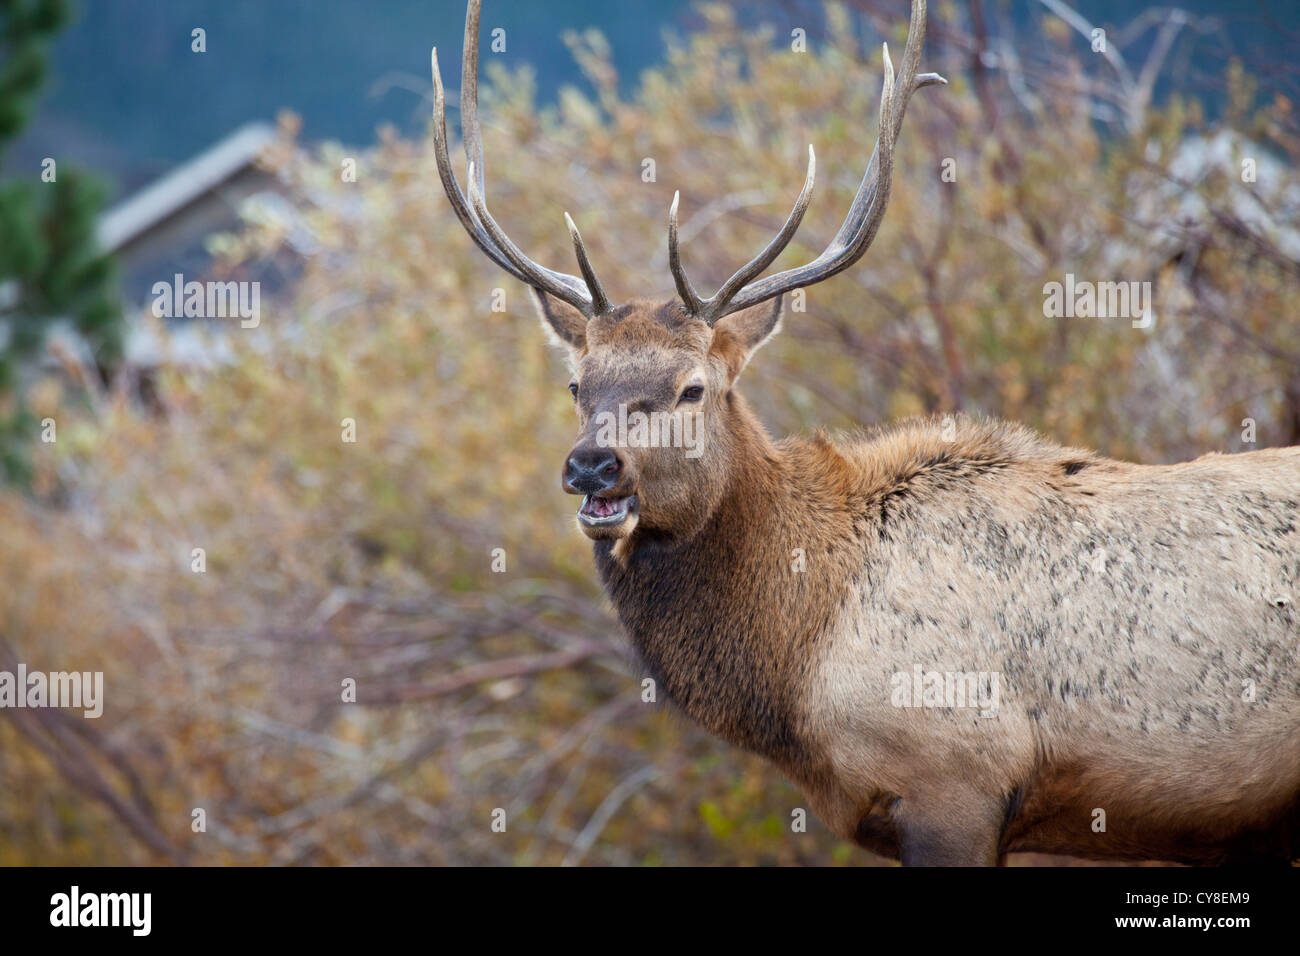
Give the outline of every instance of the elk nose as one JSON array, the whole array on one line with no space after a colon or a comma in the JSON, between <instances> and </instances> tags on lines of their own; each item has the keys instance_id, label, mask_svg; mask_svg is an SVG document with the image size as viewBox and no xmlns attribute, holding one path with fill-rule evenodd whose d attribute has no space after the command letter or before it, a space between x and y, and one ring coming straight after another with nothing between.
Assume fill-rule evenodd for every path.
<instances>
[{"instance_id":1,"label":"elk nose","mask_svg":"<svg viewBox=\"0 0 1300 956\"><path fill-rule=\"evenodd\" d=\"M622 464L613 450L594 446L574 449L566 463L564 479L564 487L567 492L577 494L597 494L610 488L617 482Z\"/></svg>"}]
</instances>

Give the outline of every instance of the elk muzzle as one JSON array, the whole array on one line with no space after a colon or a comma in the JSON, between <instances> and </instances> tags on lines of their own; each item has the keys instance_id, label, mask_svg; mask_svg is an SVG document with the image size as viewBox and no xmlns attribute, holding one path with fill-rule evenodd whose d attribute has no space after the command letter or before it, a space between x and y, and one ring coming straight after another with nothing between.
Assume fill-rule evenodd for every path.
<instances>
[{"instance_id":1,"label":"elk muzzle","mask_svg":"<svg viewBox=\"0 0 1300 956\"><path fill-rule=\"evenodd\" d=\"M632 491L632 481L626 463L614 450L591 441L584 441L574 448L566 459L562 485L567 493L584 495L583 501L577 515L580 527L590 538L621 537L632 529L638 501Z\"/></svg>"}]
</instances>

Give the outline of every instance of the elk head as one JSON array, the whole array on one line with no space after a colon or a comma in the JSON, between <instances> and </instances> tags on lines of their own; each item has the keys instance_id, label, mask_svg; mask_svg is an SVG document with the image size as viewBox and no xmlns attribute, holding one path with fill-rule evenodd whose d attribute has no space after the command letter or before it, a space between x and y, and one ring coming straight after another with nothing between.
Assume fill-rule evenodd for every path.
<instances>
[{"instance_id":1,"label":"elk head","mask_svg":"<svg viewBox=\"0 0 1300 956\"><path fill-rule=\"evenodd\" d=\"M815 156L810 144L805 183L786 222L768 246L706 299L699 296L683 269L678 242L678 195L674 196L668 223L669 264L679 299L660 304L637 301L614 307L595 273L575 223L565 214L581 277L552 271L531 260L511 241L488 210L484 193L484 162L476 96L480 0L469 0L465 29L461 99L462 138L467 162L468 199L460 187L450 163L445 118L445 99L435 47L432 56L435 149L440 178L452 206L470 237L495 264L530 287L545 329L569 351L574 374L569 384L577 407L580 436L563 463L562 480L566 492L584 495L577 522L592 539L626 539L637 529L677 537L691 534L714 511L723 495L748 414L732 386L754 352L778 330L783 294L834 276L860 259L875 237L887 206L894 167L894 149L910 94L921 87L947 82L935 73L917 74L925 28L925 0L912 0L908 40L897 77L886 44L878 141L847 217L829 246L809 264L759 279L793 237L809 204L815 177Z\"/></svg>"}]
</instances>

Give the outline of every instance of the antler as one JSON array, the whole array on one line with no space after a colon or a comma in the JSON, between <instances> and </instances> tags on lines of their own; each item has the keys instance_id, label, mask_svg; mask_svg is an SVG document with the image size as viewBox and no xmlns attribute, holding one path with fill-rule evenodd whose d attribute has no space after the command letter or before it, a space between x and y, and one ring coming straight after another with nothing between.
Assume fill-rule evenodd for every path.
<instances>
[{"instance_id":1,"label":"antler","mask_svg":"<svg viewBox=\"0 0 1300 956\"><path fill-rule=\"evenodd\" d=\"M546 269L529 258L511 241L488 211L484 194L483 148L478 117L477 79L478 69L478 41L481 0L469 0L464 37L461 100L462 137L468 168L469 200L461 190L451 166L447 142L444 92L435 47L432 52L431 65L435 92L434 121L435 150L439 174L445 191L457 215L470 237L489 258L512 276L575 307L588 318L610 311L610 303L592 267L577 227L566 211L565 217L583 279Z\"/></svg>"},{"instance_id":2,"label":"antler","mask_svg":"<svg viewBox=\"0 0 1300 956\"><path fill-rule=\"evenodd\" d=\"M884 81L877 143L858 191L841 228L826 249L809 264L752 282L780 253L793 237L808 205L815 175L815 157L810 144L806 182L787 221L769 245L736 273L709 299L700 299L683 270L678 247L677 222L678 195L674 196L669 217L669 263L677 289L688 311L711 326L722 317L799 288L810 286L843 271L861 258L874 239L888 203L894 163L894 147L911 94L920 88L948 82L936 73L916 75L925 33L926 0L912 0L909 33L897 82L886 43L884 47Z\"/></svg>"}]
</instances>

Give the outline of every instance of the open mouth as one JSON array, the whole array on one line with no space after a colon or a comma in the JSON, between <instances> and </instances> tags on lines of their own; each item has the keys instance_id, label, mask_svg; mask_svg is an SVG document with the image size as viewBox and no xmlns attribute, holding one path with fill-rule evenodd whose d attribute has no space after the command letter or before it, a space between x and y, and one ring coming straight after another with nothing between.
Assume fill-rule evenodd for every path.
<instances>
[{"instance_id":1,"label":"open mouth","mask_svg":"<svg viewBox=\"0 0 1300 956\"><path fill-rule=\"evenodd\" d=\"M578 519L588 526L611 526L619 524L634 510L636 503L636 495L621 497L603 497L590 495L585 496L578 512Z\"/></svg>"}]
</instances>

